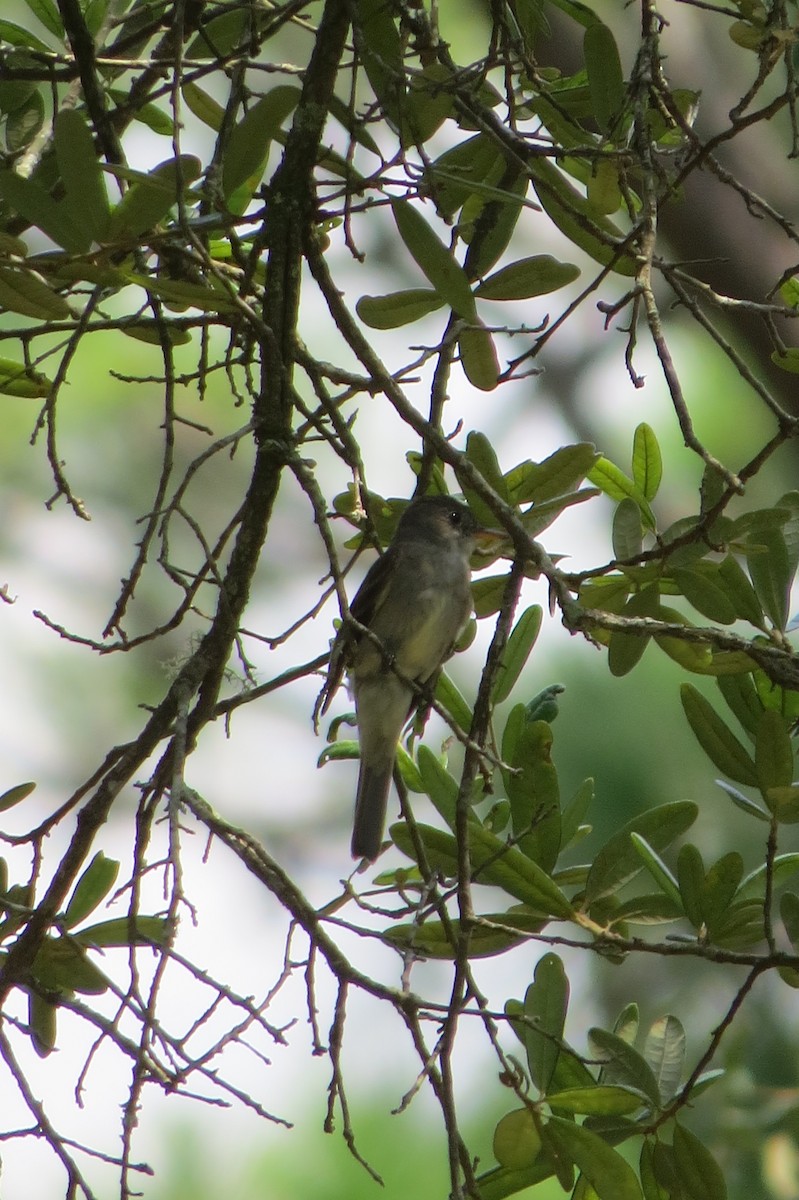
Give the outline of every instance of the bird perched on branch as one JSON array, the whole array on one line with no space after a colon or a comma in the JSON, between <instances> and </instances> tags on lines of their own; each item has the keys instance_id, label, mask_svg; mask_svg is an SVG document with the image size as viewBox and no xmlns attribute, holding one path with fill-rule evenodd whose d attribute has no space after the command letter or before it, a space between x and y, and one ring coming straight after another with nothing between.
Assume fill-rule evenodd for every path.
<instances>
[{"instance_id":1,"label":"bird perched on branch","mask_svg":"<svg viewBox=\"0 0 799 1200\"><path fill-rule=\"evenodd\" d=\"M466 505L446 495L430 495L414 499L402 515L390 545L367 574L350 607L351 617L369 633L344 620L333 645L327 680L316 711L324 713L346 669L355 701L360 741L360 765L351 848L353 856L373 861L380 851L397 744L423 686L429 689L468 619L472 609L470 558L479 539L498 535L479 526Z\"/></svg>"}]
</instances>

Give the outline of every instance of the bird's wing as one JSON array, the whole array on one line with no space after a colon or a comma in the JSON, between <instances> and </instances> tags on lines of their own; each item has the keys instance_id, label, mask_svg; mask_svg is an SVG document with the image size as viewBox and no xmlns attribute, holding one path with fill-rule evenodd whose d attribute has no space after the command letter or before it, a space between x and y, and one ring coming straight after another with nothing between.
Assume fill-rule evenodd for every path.
<instances>
[{"instance_id":1,"label":"bird's wing","mask_svg":"<svg viewBox=\"0 0 799 1200\"><path fill-rule=\"evenodd\" d=\"M350 614L362 625L369 626L382 605L388 592L393 565L397 555L397 547L389 547L387 551L371 566L349 607ZM345 621L341 626L333 643L327 677L314 709L314 727L318 726L319 719L327 710L334 694L341 684L345 670L350 665L353 651L359 639L359 634Z\"/></svg>"}]
</instances>

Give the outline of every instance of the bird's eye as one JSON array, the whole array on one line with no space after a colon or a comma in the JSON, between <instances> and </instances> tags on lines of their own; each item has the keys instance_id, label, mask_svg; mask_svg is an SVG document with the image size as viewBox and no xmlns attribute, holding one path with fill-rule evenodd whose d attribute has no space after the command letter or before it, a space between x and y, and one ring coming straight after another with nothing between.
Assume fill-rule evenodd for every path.
<instances>
[{"instance_id":1,"label":"bird's eye","mask_svg":"<svg viewBox=\"0 0 799 1200\"><path fill-rule=\"evenodd\" d=\"M463 515L461 510L452 508L449 513L449 517L451 522L454 527L459 527L462 523Z\"/></svg>"}]
</instances>

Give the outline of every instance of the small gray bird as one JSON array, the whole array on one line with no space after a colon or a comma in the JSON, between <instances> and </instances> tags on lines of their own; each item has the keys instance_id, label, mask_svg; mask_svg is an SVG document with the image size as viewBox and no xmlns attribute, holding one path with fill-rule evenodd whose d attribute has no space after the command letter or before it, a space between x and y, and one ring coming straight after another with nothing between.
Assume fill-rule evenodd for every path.
<instances>
[{"instance_id":1,"label":"small gray bird","mask_svg":"<svg viewBox=\"0 0 799 1200\"><path fill-rule=\"evenodd\" d=\"M360 765L351 848L354 857L374 861L380 850L397 744L417 699L406 679L420 686L431 682L450 653L472 610L470 559L479 537L497 535L480 527L464 504L442 494L416 498L402 514L394 538L385 553L369 570L349 609L353 617L378 637L380 644L343 624L332 648L328 678L319 706L324 713L346 667L354 695L360 739Z\"/></svg>"}]
</instances>

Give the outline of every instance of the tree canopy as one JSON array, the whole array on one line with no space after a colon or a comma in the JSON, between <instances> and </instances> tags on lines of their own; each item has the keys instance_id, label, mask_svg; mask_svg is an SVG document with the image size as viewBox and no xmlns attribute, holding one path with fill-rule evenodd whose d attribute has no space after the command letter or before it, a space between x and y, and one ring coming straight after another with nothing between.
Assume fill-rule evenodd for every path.
<instances>
[{"instance_id":1,"label":"tree canopy","mask_svg":"<svg viewBox=\"0 0 799 1200\"><path fill-rule=\"evenodd\" d=\"M796 1105L749 1123L754 1150L723 1119L724 1071L749 994L767 986L787 1012L799 981L799 853L791 847L799 810L794 754L799 701L791 596L799 560L799 491L794 489L799 268L795 206L797 13L793 0L580 3L576 0L501 0L473 7L367 0L21 0L0 23L0 393L12 426L4 454L25 460L26 496L99 539L95 586L112 602L94 631L41 606L31 615L68 654L132 662L131 704L106 744L77 722L92 769L73 787L66 766L46 764L62 790L51 812L36 811L33 784L10 781L4 795L0 1060L17 1102L1 1129L9 1159L40 1138L63 1169L66 1196L106 1194L109 1165L121 1197L141 1189L136 1116L153 1091L245 1105L268 1121L282 1119L268 1098L238 1084L229 1059L290 1040L283 999L301 981L306 996L294 1008L329 1065L326 1120L376 1180L381 1166L363 1156L347 1097L348 1006L361 995L404 1027L409 1076L437 1102L452 1197L498 1200L539 1184L580 1200L719 1200L773 1187L774 1156L797 1172ZM280 706L320 685L335 617L347 622L352 562L386 545L411 494L457 492L481 522L502 532L473 583L475 619L460 648L476 682L467 690L446 670L428 701L446 741L414 722L399 749L395 776L401 809L376 870L352 874L320 902L279 846L234 822L193 757L223 724L235 741L242 713L264 711L265 790L275 787L292 747L273 731ZM713 767L732 821L711 856L694 829L704 800L678 793L679 743L670 750L675 786L590 842L594 779L565 791L553 721L571 702L561 684L529 685L542 627L558 621L622 689L649 645L679 672L684 744L696 742ZM286 949L257 997L213 968L187 935L220 884L192 890L183 868L189 838L225 851L283 921ZM75 1089L91 1091L91 1062L101 1051L128 1080L115 1144L67 1132L50 1114L47 1071L76 1029L88 1046ZM495 1161L478 1160L464 1132L459 1076L465 1029L479 1028L507 1103L489 1133ZM733 990L707 1037L691 1041L688 1012L660 1014L653 963L699 962ZM570 1030L575 954L608 973L625 963L638 991L609 1022L599 1008L579 1043ZM317 764L303 763L310 793L359 751L343 694ZM125 393L98 462L93 417L73 395L90 381L97 394ZM697 364L713 362L730 416L709 421ZM624 743L636 737L607 703L586 722ZM378 465L389 454L406 469L403 495L386 494ZM96 514L83 486L88 476L126 501ZM513 963L514 993L500 996L483 960ZM290 535L274 540L278 492L293 496ZM615 448L601 444L601 405L625 425ZM289 621L280 602L288 563L302 583ZM559 444L538 456L530 428L547 418ZM623 365L625 394L601 382L607 359ZM668 402L668 430L658 435L651 401L658 389ZM280 670L255 665L264 645L282 652ZM188 980L196 990L177 1018L172 1004ZM599 535L580 545L575 514ZM773 1037L787 1048L791 1039L776 1015ZM143 681L168 652L173 669Z\"/></svg>"}]
</instances>

